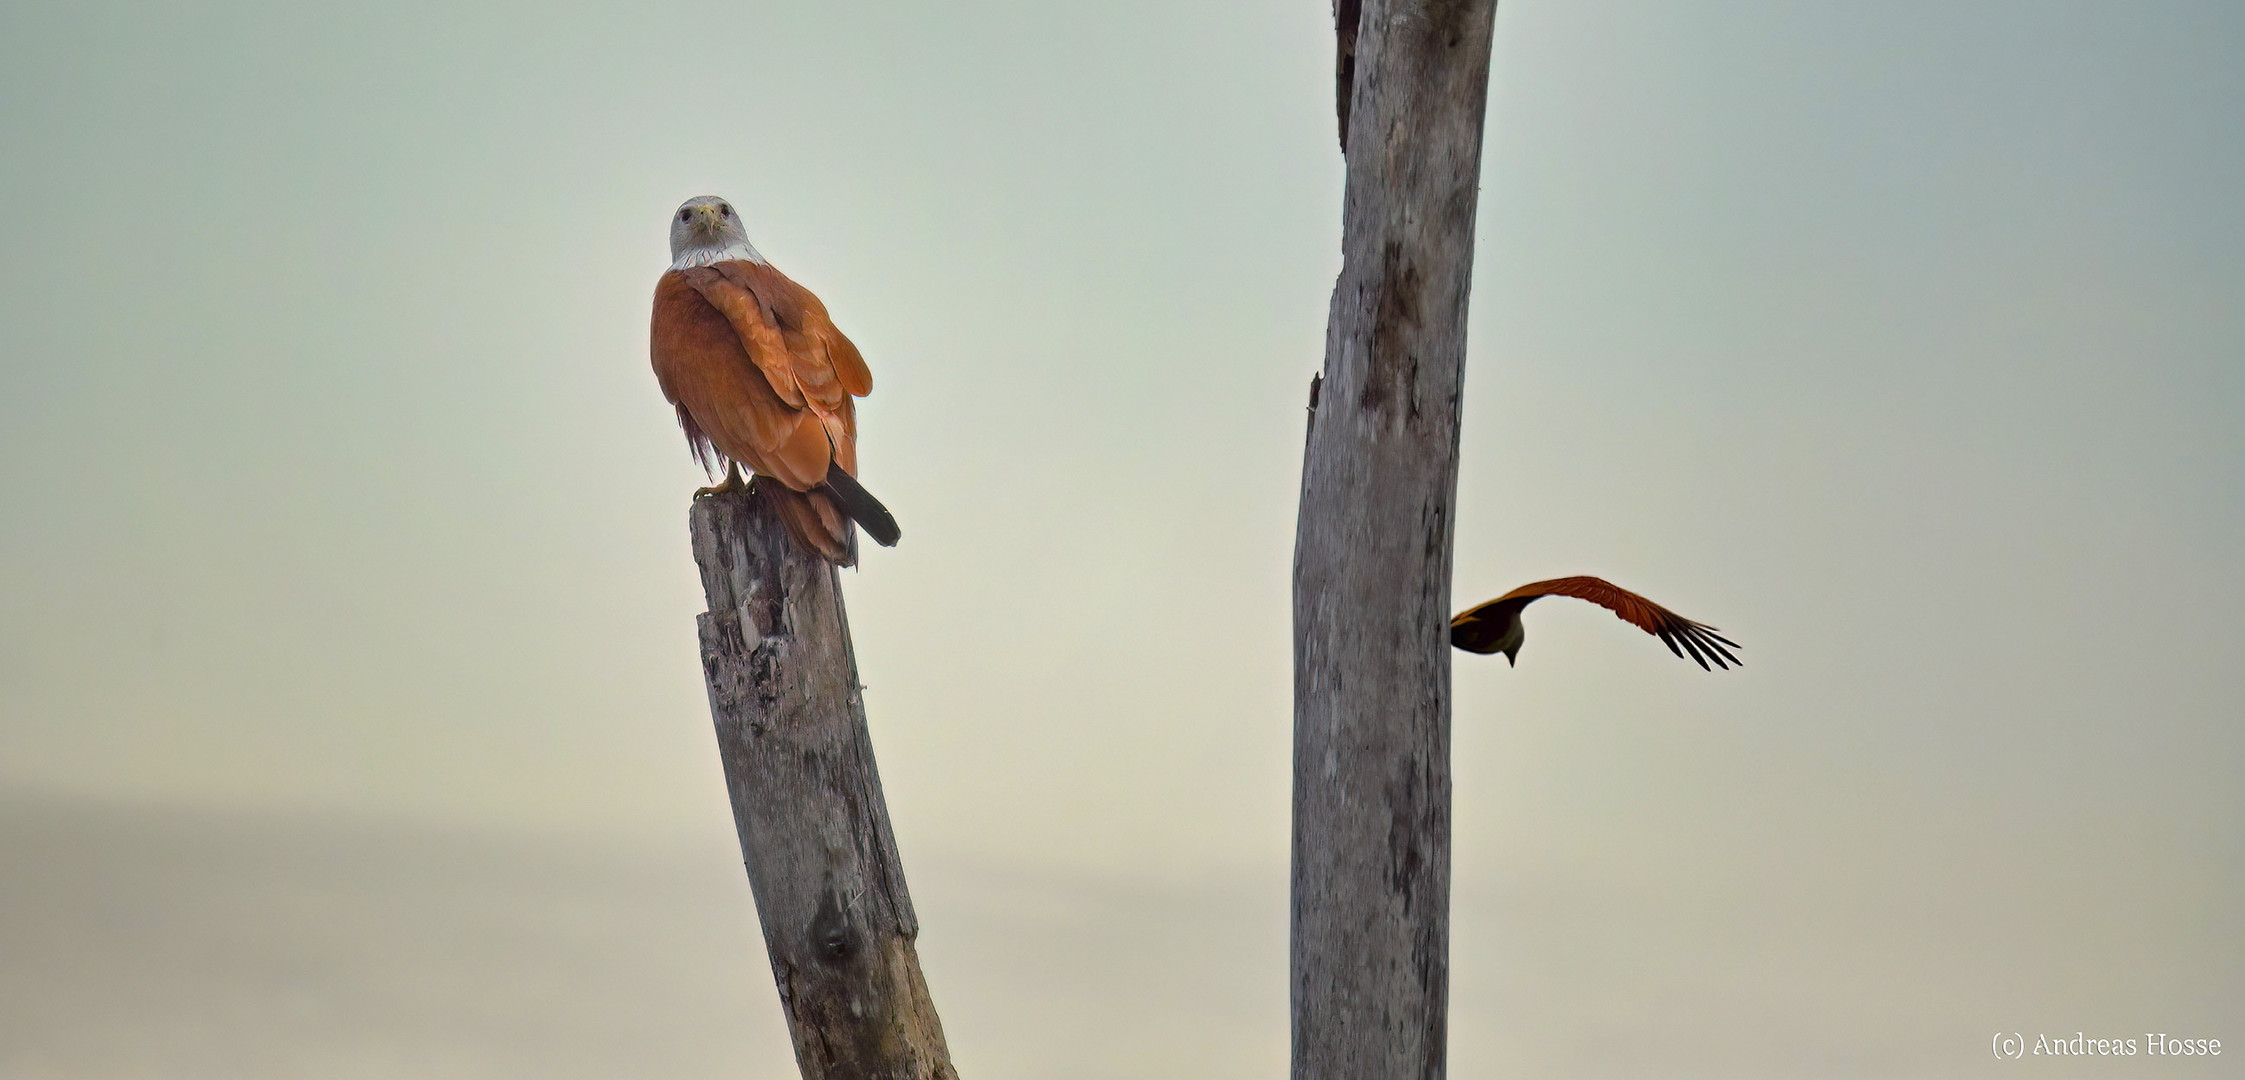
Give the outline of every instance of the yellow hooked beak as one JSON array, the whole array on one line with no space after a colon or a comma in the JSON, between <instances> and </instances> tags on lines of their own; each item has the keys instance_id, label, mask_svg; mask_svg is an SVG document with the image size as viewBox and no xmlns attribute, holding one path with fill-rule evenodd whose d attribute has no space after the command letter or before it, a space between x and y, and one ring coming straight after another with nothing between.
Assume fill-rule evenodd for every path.
<instances>
[{"instance_id":1,"label":"yellow hooked beak","mask_svg":"<svg viewBox=\"0 0 2245 1080\"><path fill-rule=\"evenodd\" d=\"M718 205L702 205L693 208L696 226L704 231L715 232L721 228L724 218Z\"/></svg>"}]
</instances>

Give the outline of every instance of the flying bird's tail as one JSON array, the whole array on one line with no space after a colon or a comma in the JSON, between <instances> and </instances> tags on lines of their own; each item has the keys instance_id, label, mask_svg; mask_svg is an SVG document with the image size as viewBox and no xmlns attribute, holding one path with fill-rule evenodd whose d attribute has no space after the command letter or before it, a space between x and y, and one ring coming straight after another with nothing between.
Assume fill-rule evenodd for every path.
<instances>
[{"instance_id":1,"label":"flying bird's tail","mask_svg":"<svg viewBox=\"0 0 2245 1080\"><path fill-rule=\"evenodd\" d=\"M844 514L883 547L895 546L900 538L900 529L888 509L837 463L829 467L824 486Z\"/></svg>"}]
</instances>

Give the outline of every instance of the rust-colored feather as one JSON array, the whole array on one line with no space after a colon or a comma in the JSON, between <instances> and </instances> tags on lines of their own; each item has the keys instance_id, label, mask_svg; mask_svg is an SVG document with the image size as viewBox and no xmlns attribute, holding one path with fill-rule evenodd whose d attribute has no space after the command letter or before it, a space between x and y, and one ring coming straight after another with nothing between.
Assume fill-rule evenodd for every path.
<instances>
[{"instance_id":1,"label":"rust-colored feather","mask_svg":"<svg viewBox=\"0 0 2245 1080\"><path fill-rule=\"evenodd\" d=\"M725 267L743 264L733 263L675 271L681 279L724 318L748 357L782 401L796 410L805 407L805 398L796 378L794 359L773 315L754 293L723 272Z\"/></svg>"},{"instance_id":2,"label":"rust-colored feather","mask_svg":"<svg viewBox=\"0 0 2245 1080\"><path fill-rule=\"evenodd\" d=\"M1545 596L1566 596L1592 601L1662 640L1677 656L1690 658L1704 668L1743 664L1730 650L1741 647L1716 632L1716 628L1683 617L1639 595L1594 576L1574 576L1531 583L1461 612L1451 620L1453 644L1464 650L1485 653L1496 651L1527 605Z\"/></svg>"},{"instance_id":3,"label":"rust-colored feather","mask_svg":"<svg viewBox=\"0 0 2245 1080\"><path fill-rule=\"evenodd\" d=\"M830 408L840 408L853 396L866 396L872 391L872 378L859 351L834 325L822 302L810 291L767 264L731 260L711 267L733 284L755 296L768 322L781 333L797 383L808 397Z\"/></svg>"},{"instance_id":4,"label":"rust-colored feather","mask_svg":"<svg viewBox=\"0 0 2245 1080\"><path fill-rule=\"evenodd\" d=\"M770 502L792 535L829 561L846 566L855 562L854 533L849 522L836 507L832 498L823 491L799 492L767 480L756 481L755 490Z\"/></svg>"},{"instance_id":5,"label":"rust-colored feather","mask_svg":"<svg viewBox=\"0 0 2245 1080\"><path fill-rule=\"evenodd\" d=\"M696 459L712 470L729 461L778 482L801 498L774 497L782 517L802 542L833 561L847 564L855 545L849 524L822 487L832 463L856 473L854 397L870 391L871 379L860 353L834 326L816 296L764 263L730 261L664 273L656 288L651 333L652 364L666 398L674 404Z\"/></svg>"}]
</instances>

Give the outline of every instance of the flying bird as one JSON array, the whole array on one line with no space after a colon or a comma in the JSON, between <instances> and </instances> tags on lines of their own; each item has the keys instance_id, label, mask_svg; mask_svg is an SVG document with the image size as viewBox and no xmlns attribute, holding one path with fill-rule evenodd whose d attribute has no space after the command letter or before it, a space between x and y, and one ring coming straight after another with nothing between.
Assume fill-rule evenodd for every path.
<instances>
[{"instance_id":1,"label":"flying bird","mask_svg":"<svg viewBox=\"0 0 2245 1080\"><path fill-rule=\"evenodd\" d=\"M1687 619L1639 595L1593 576L1574 576L1531 583L1457 614L1451 621L1451 642L1455 648L1481 654L1504 653L1513 664L1525 638L1521 615L1526 606L1545 596L1568 596L1587 600L1613 611L1617 616L1660 638L1679 658L1687 655L1705 669L1743 664L1725 646L1734 649L1741 647L1715 632L1716 628Z\"/></svg>"},{"instance_id":2,"label":"flying bird","mask_svg":"<svg viewBox=\"0 0 2245 1080\"><path fill-rule=\"evenodd\" d=\"M682 204L669 220L672 263L655 286L651 333L652 366L665 397L674 405L692 454L711 473L722 462L725 481L697 492L697 498L730 490L741 484L741 466L773 482L760 485L794 538L829 561L848 566L856 559L853 521L883 546L893 546L901 534L890 512L856 481L854 398L871 392L871 375L858 349L836 328L818 297L777 270L754 248L736 211L722 198L701 195Z\"/></svg>"}]
</instances>

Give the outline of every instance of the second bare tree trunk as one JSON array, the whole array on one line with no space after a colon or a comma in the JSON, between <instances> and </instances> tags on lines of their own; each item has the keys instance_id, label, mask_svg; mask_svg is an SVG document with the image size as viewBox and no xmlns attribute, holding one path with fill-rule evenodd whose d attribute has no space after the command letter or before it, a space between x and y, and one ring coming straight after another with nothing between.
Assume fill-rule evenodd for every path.
<instances>
[{"instance_id":1,"label":"second bare tree trunk","mask_svg":"<svg viewBox=\"0 0 2245 1080\"><path fill-rule=\"evenodd\" d=\"M1343 268L1332 299L1326 360L1313 404L1303 470L1294 573L1295 702L1291 981L1294 1080L1399 1080L1445 1076L1451 804L1447 625L1461 390L1494 0L1362 0L1356 27L1342 27L1347 159Z\"/></svg>"}]
</instances>

